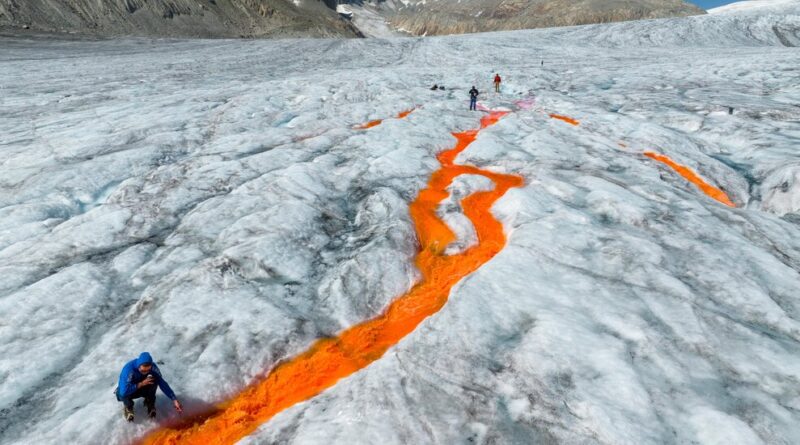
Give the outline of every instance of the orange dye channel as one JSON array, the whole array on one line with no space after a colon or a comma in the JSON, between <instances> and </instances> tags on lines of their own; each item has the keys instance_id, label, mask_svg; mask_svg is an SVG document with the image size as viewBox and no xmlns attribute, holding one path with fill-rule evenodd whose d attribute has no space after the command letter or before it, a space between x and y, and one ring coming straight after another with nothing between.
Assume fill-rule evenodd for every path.
<instances>
[{"instance_id":1,"label":"orange dye channel","mask_svg":"<svg viewBox=\"0 0 800 445\"><path fill-rule=\"evenodd\" d=\"M708 196L722 203L731 207L735 207L735 205L730 199L726 193L719 189L709 184L705 181L691 169L687 167L677 163L667 156L649 151L645 151L644 155L667 165L687 180L695 185Z\"/></svg>"},{"instance_id":2,"label":"orange dye channel","mask_svg":"<svg viewBox=\"0 0 800 445\"><path fill-rule=\"evenodd\" d=\"M500 251L506 242L503 226L491 213L491 206L511 188L523 185L523 179L518 176L490 172L471 166L452 164L455 157L475 140L480 130L471 130L453 134L457 140L455 147L438 155L442 167L433 173L427 186L410 206L410 213L415 224L420 247L415 263L422 276L421 280L406 294L393 301L382 315L347 329L335 337L318 340L305 352L278 365L267 375L209 413L189 419L181 425L168 426L153 432L142 440L140 444L194 444L203 445L235 443L281 411L316 396L342 379L364 368L381 357L386 351L415 329L423 320L441 309L447 301L451 288L463 278L476 270ZM444 250L457 237L437 215L437 207L448 195L447 188L457 176L463 174L483 175L496 183L494 190L477 192L462 200L463 213L471 220L478 235L478 244L456 255L444 255ZM481 119L481 129L493 124L507 113L495 112Z\"/></svg>"},{"instance_id":3,"label":"orange dye channel","mask_svg":"<svg viewBox=\"0 0 800 445\"><path fill-rule=\"evenodd\" d=\"M375 120L353 127L356 129L368 129L380 125L385 120L381 119L377 119L379 120ZM398 119L402 119L406 117L416 109L409 109L411 110L406 110L399 113L396 117Z\"/></svg>"},{"instance_id":4,"label":"orange dye channel","mask_svg":"<svg viewBox=\"0 0 800 445\"><path fill-rule=\"evenodd\" d=\"M550 114L551 118L560 120L568 123L575 126L577 126L581 123L579 121L570 117L556 114Z\"/></svg>"}]
</instances>

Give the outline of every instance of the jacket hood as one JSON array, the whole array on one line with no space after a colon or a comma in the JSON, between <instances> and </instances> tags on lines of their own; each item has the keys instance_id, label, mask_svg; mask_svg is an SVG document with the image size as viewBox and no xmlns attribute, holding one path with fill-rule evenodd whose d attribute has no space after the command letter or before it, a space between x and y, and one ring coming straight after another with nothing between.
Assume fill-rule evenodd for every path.
<instances>
[{"instance_id":1,"label":"jacket hood","mask_svg":"<svg viewBox=\"0 0 800 445\"><path fill-rule=\"evenodd\" d=\"M137 368L142 365L148 364L152 364L153 362L152 356L151 356L149 352L142 352L139 356L136 361L136 366Z\"/></svg>"}]
</instances>

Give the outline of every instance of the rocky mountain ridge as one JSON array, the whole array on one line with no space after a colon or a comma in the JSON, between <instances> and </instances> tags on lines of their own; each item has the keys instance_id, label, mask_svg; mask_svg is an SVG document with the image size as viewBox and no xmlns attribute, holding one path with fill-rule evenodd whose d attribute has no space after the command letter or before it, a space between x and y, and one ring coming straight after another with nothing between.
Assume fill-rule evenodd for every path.
<instances>
[{"instance_id":1,"label":"rocky mountain ridge","mask_svg":"<svg viewBox=\"0 0 800 445\"><path fill-rule=\"evenodd\" d=\"M178 0L0 0L0 28L27 28L36 31L103 36L131 35L161 37L206 37L210 38L265 37L359 37L357 29L347 21L341 20L331 6L319 0Z\"/></svg>"},{"instance_id":2,"label":"rocky mountain ridge","mask_svg":"<svg viewBox=\"0 0 800 445\"><path fill-rule=\"evenodd\" d=\"M297 37L358 37L374 35L370 29L359 30L364 21L350 20L350 14L337 14L338 3L347 3L360 14L370 14L370 27L385 22L390 31L400 31L417 36L451 34L548 27L703 14L702 10L681 0L438 0L427 1L379 0L365 2L360 0L26 0L0 0L0 29L11 30L29 29L36 31L108 37L122 36L228 38Z\"/></svg>"},{"instance_id":3,"label":"rocky mountain ridge","mask_svg":"<svg viewBox=\"0 0 800 445\"><path fill-rule=\"evenodd\" d=\"M455 0L411 1L391 15L390 22L397 28L403 29L415 35L436 35L566 26L634 20L686 16L703 14L704 10L681 0Z\"/></svg>"}]
</instances>

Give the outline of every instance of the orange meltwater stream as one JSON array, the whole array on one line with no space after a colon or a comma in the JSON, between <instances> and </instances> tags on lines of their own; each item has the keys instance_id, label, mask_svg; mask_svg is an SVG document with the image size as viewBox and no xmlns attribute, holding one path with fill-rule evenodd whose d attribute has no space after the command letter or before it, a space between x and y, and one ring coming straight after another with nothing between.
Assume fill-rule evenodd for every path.
<instances>
[{"instance_id":1,"label":"orange meltwater stream","mask_svg":"<svg viewBox=\"0 0 800 445\"><path fill-rule=\"evenodd\" d=\"M556 114L550 114L551 118L560 120L568 123L575 126L577 126L581 123L579 121L570 117L562 115Z\"/></svg>"},{"instance_id":2,"label":"orange meltwater stream","mask_svg":"<svg viewBox=\"0 0 800 445\"><path fill-rule=\"evenodd\" d=\"M645 151L644 155L667 165L687 180L695 185L708 196L722 203L731 207L735 207L735 205L730 199L726 193L719 189L709 184L692 170L685 166L677 163L667 156L649 151Z\"/></svg>"},{"instance_id":3,"label":"orange meltwater stream","mask_svg":"<svg viewBox=\"0 0 800 445\"><path fill-rule=\"evenodd\" d=\"M731 207L736 207L725 192L709 184L692 170L685 166L677 163L667 156L649 151L645 151L644 155L667 165L687 180L697 186L705 194L721 203ZM567 116L556 114L549 114L551 118L560 120L569 124L576 126L580 125L580 121ZM619 146L623 148L627 148L627 144L620 142Z\"/></svg>"},{"instance_id":4,"label":"orange meltwater stream","mask_svg":"<svg viewBox=\"0 0 800 445\"><path fill-rule=\"evenodd\" d=\"M278 365L266 375L227 401L220 404L211 412L186 420L183 424L164 427L151 433L140 444L232 444L253 432L262 424L283 410L314 397L346 377L364 368L381 357L390 348L410 333L426 318L440 310L447 301L452 287L466 276L478 269L501 250L506 242L503 226L491 213L491 206L511 188L524 185L520 176L495 173L470 166L454 164L455 157L475 140L480 130L472 130L453 134L457 140L455 147L437 155L442 167L433 173L427 186L409 207L421 247L415 262L422 278L409 292L393 301L382 315L349 328L335 337L318 340L305 352ZM478 244L458 254L444 255L445 248L456 239L455 235L437 215L437 208L448 195L447 188L456 177L465 174L483 175L495 183L494 190L477 192L462 200L463 213L471 220L478 235ZM481 130L495 123L507 112L494 112L481 119Z\"/></svg>"},{"instance_id":5,"label":"orange meltwater stream","mask_svg":"<svg viewBox=\"0 0 800 445\"><path fill-rule=\"evenodd\" d=\"M370 121L364 124L359 125L354 128L356 129L367 129L372 128L379 125L383 123L383 119L378 119L376 120ZM398 119L402 119L406 117L414 111L414 109L410 109L401 112L395 117Z\"/></svg>"}]
</instances>

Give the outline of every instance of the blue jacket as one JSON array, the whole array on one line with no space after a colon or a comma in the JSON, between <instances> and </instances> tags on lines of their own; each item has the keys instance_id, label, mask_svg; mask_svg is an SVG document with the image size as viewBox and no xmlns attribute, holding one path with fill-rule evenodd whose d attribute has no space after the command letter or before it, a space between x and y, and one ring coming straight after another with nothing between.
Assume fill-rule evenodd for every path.
<instances>
[{"instance_id":1,"label":"blue jacket","mask_svg":"<svg viewBox=\"0 0 800 445\"><path fill-rule=\"evenodd\" d=\"M165 395L171 399L176 400L176 395L162 376L159 369L148 352L142 352L138 358L130 361L124 366L120 374L117 393L119 399L131 396L136 392L138 383L146 379L147 375L140 372L138 368L144 364L153 364L150 373L154 376L155 382Z\"/></svg>"}]
</instances>

